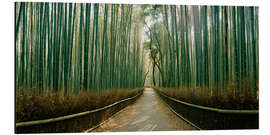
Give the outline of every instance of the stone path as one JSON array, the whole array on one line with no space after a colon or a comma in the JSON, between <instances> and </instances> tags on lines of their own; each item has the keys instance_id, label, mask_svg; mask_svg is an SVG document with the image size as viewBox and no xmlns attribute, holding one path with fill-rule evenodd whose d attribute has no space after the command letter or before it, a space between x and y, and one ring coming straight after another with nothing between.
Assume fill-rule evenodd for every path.
<instances>
[{"instance_id":1,"label":"stone path","mask_svg":"<svg viewBox=\"0 0 270 135\"><path fill-rule=\"evenodd\" d=\"M164 131L187 130L195 130L195 128L191 126L187 123L178 117L172 112L169 109L166 105L152 88L146 88L142 96L133 104L127 107L119 113L117 114L105 123L96 129L91 132L119 132L123 131L127 132L132 131Z\"/></svg>"}]
</instances>

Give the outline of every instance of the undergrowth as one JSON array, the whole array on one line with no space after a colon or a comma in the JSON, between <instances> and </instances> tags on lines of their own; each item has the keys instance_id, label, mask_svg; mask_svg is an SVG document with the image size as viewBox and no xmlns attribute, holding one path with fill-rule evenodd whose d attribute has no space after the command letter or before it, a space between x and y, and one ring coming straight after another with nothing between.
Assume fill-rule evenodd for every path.
<instances>
[{"instance_id":1,"label":"undergrowth","mask_svg":"<svg viewBox=\"0 0 270 135\"><path fill-rule=\"evenodd\" d=\"M223 92L218 92L214 89L210 90L212 89L205 87L201 88L195 87L197 88L172 88L156 87L152 87L156 90L160 91L165 94L169 96L185 102L191 103L199 105L218 108L225 109L236 109L243 110L247 109L254 110L259 109L258 89L255 95L251 93L251 89L247 84L240 89L236 87L236 84L231 82Z\"/></svg>"},{"instance_id":2,"label":"undergrowth","mask_svg":"<svg viewBox=\"0 0 270 135\"><path fill-rule=\"evenodd\" d=\"M20 89L16 91L16 122L30 121L34 120L38 120L51 118L68 115L81 112L88 111L106 106L107 105L111 104L126 98L131 97L135 95L139 92L143 90L142 88L138 88L130 90L122 89L112 89L97 93L98 92L80 91L77 96L69 92L64 95L64 91L60 91L53 93L39 94L41 93L33 91L29 92L25 92L21 87Z\"/></svg>"}]
</instances>

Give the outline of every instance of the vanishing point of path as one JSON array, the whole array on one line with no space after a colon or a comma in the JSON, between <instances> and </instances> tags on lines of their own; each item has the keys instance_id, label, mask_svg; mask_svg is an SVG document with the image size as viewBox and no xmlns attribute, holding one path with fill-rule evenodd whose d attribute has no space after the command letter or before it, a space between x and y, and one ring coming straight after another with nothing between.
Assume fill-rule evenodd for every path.
<instances>
[{"instance_id":1,"label":"vanishing point of path","mask_svg":"<svg viewBox=\"0 0 270 135\"><path fill-rule=\"evenodd\" d=\"M178 117L172 112L169 109L166 105L162 100L152 88L146 88L142 96L133 104L127 107L110 119L102 125L96 129L91 132L115 132L126 131L124 132L133 131L161 131L184 130L195 130L195 128L191 126L187 123Z\"/></svg>"}]
</instances>

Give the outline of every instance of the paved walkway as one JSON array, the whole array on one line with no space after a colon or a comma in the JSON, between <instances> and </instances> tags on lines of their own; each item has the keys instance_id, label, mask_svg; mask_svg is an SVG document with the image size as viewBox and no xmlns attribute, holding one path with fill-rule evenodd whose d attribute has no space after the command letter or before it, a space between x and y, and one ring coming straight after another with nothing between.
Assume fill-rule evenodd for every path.
<instances>
[{"instance_id":1,"label":"paved walkway","mask_svg":"<svg viewBox=\"0 0 270 135\"><path fill-rule=\"evenodd\" d=\"M142 96L133 104L127 107L108 121L102 125L98 128L92 131L93 132L115 132L126 131L124 132L131 131L164 131L187 130L194 130L196 129L192 127L169 110L169 109L152 88L146 88Z\"/></svg>"}]
</instances>

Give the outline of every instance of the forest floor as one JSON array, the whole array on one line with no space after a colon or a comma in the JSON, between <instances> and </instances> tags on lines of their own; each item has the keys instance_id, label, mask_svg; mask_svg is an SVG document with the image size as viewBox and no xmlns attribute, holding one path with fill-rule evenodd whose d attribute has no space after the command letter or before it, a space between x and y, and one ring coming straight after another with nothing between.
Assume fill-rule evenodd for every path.
<instances>
[{"instance_id":1,"label":"forest floor","mask_svg":"<svg viewBox=\"0 0 270 135\"><path fill-rule=\"evenodd\" d=\"M152 88L146 88L144 91L143 95L133 104L127 107L119 113L114 116L105 123L101 125L101 126L91 132L117 132L126 131L124 132L133 131L162 131L185 130L195 130L195 128L191 126L187 123L178 117L172 112L169 109L166 105L162 100Z\"/></svg>"},{"instance_id":2,"label":"forest floor","mask_svg":"<svg viewBox=\"0 0 270 135\"><path fill-rule=\"evenodd\" d=\"M97 93L97 92L86 91L82 90L76 96L72 93L63 94L63 91L59 91L55 93L46 93L44 94L33 91L34 92L24 92L20 90L16 91L16 122L20 122L46 119L64 116L83 112L100 108L112 104L116 102L133 96L143 90L143 88L137 88L128 90L124 89L112 89Z\"/></svg>"},{"instance_id":3,"label":"forest floor","mask_svg":"<svg viewBox=\"0 0 270 135\"><path fill-rule=\"evenodd\" d=\"M255 96L258 96L251 93L250 87L247 87L242 89L238 89L233 86L234 87L228 87L225 92L218 92L214 90L212 92L210 89L204 88L169 88L157 87L153 87L154 89L159 91L166 95L184 102L190 103L203 106L218 108L223 109L244 110L258 110L259 108L259 99Z\"/></svg>"}]
</instances>

